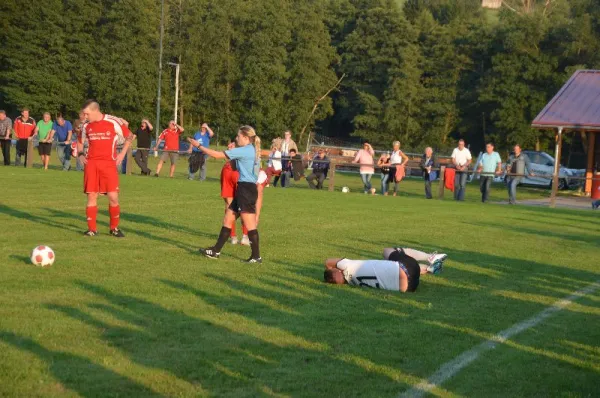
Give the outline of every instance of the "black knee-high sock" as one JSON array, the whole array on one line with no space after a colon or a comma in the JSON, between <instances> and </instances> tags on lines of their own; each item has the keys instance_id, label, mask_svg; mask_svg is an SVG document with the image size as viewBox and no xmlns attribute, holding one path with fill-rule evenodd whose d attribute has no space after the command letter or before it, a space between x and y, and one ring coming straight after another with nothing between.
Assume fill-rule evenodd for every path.
<instances>
[{"instance_id":1,"label":"black knee-high sock","mask_svg":"<svg viewBox=\"0 0 600 398\"><path fill-rule=\"evenodd\" d=\"M221 230L217 241L213 248L216 252L220 252L223 247L229 238L231 233L231 228L226 228L228 227L223 226Z\"/></svg>"},{"instance_id":2,"label":"black knee-high sock","mask_svg":"<svg viewBox=\"0 0 600 398\"><path fill-rule=\"evenodd\" d=\"M256 259L260 258L259 241L259 236L258 232L255 228L254 230L248 231L248 236L250 243L252 254L252 258Z\"/></svg>"}]
</instances>

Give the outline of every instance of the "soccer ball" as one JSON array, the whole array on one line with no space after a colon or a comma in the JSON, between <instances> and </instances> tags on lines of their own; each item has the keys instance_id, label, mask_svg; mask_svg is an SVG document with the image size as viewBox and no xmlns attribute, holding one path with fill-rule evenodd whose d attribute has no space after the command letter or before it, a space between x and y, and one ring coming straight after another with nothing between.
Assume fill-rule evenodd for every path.
<instances>
[{"instance_id":1,"label":"soccer ball","mask_svg":"<svg viewBox=\"0 0 600 398\"><path fill-rule=\"evenodd\" d=\"M370 191L371 194L374 195L375 195L376 191L376 188L372 188Z\"/></svg>"},{"instance_id":2,"label":"soccer ball","mask_svg":"<svg viewBox=\"0 0 600 398\"><path fill-rule=\"evenodd\" d=\"M54 251L50 247L41 245L33 249L31 256L31 261L34 265L42 267L49 267L54 263L55 259Z\"/></svg>"},{"instance_id":3,"label":"soccer ball","mask_svg":"<svg viewBox=\"0 0 600 398\"><path fill-rule=\"evenodd\" d=\"M346 186L345 185L342 189L342 192L345 193L349 193L350 191L350 189Z\"/></svg>"}]
</instances>

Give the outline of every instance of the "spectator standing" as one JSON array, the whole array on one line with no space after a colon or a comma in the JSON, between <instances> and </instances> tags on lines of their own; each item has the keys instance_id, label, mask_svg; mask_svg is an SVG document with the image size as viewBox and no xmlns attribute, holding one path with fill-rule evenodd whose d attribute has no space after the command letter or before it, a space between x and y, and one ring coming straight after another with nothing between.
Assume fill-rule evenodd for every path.
<instances>
[{"instance_id":1,"label":"spectator standing","mask_svg":"<svg viewBox=\"0 0 600 398\"><path fill-rule=\"evenodd\" d=\"M391 163L390 160L391 156L390 155L390 151L382 154L378 161L377 165L381 171L381 191L384 196L388 195L387 189L388 187L388 183L390 176L390 167Z\"/></svg>"},{"instance_id":2,"label":"spectator standing","mask_svg":"<svg viewBox=\"0 0 600 398\"><path fill-rule=\"evenodd\" d=\"M4 165L6 166L10 165L10 157L11 139L11 135L12 123L11 119L7 117L5 110L0 110L0 143L3 156Z\"/></svg>"},{"instance_id":3,"label":"spectator standing","mask_svg":"<svg viewBox=\"0 0 600 398\"><path fill-rule=\"evenodd\" d=\"M486 144L486 152L481 157L477 165L477 172L480 173L480 189L482 196L482 202L484 203L488 201L491 184L495 176L501 174L501 159L499 154L494 151L494 144L490 142Z\"/></svg>"},{"instance_id":4,"label":"spectator standing","mask_svg":"<svg viewBox=\"0 0 600 398\"><path fill-rule=\"evenodd\" d=\"M307 178L308 185L312 189L323 189L323 182L325 181L329 167L330 162L325 153L324 149L319 149L317 155L314 157L312 165L312 172ZM316 186L314 183L315 179L317 182Z\"/></svg>"},{"instance_id":5,"label":"spectator standing","mask_svg":"<svg viewBox=\"0 0 600 398\"><path fill-rule=\"evenodd\" d=\"M458 143L458 147L453 150L451 158L456 168L454 187L455 188L454 195L455 200L460 201L464 201L465 197L466 187L468 172L468 167L470 166L472 159L469 149L465 147L465 141L461 138Z\"/></svg>"},{"instance_id":6,"label":"spectator standing","mask_svg":"<svg viewBox=\"0 0 600 398\"><path fill-rule=\"evenodd\" d=\"M143 119L140 126L134 134L137 140L137 148L136 153L134 158L136 163L140 167L142 175L150 175L151 171L148 167L148 160L149 150L151 146L151 132L153 131L153 127L151 123L147 119Z\"/></svg>"},{"instance_id":7,"label":"spectator standing","mask_svg":"<svg viewBox=\"0 0 600 398\"><path fill-rule=\"evenodd\" d=\"M209 148L211 138L214 136L214 133L207 123L203 123L198 131L194 134L193 139L201 143L204 148ZM197 153L204 158L200 162L200 181L206 181L206 173L207 161L209 156L203 153L197 148L192 146L192 152ZM189 180L194 180L195 174L197 170L193 171L190 168L189 173Z\"/></svg>"},{"instance_id":8,"label":"spectator standing","mask_svg":"<svg viewBox=\"0 0 600 398\"><path fill-rule=\"evenodd\" d=\"M513 205L516 204L516 190L517 186L525 175L535 176L531 171L530 161L527 155L522 153L520 145L514 145L514 154L510 155L508 160L506 169L508 174L507 183L509 199L509 204Z\"/></svg>"},{"instance_id":9,"label":"spectator standing","mask_svg":"<svg viewBox=\"0 0 600 398\"><path fill-rule=\"evenodd\" d=\"M420 165L422 172L423 177L425 181L425 193L426 199L432 199L431 182L437 178L437 172L432 170L434 168L438 168L439 165L431 147L427 147L423 156L421 160Z\"/></svg>"},{"instance_id":10,"label":"spectator standing","mask_svg":"<svg viewBox=\"0 0 600 398\"><path fill-rule=\"evenodd\" d=\"M364 187L364 194L368 193L372 189L371 183L371 179L374 172L374 166L373 168L374 161L373 157L375 152L369 142L365 141L362 149L358 151L352 163L356 163L360 165L360 174Z\"/></svg>"},{"instance_id":11,"label":"spectator standing","mask_svg":"<svg viewBox=\"0 0 600 398\"><path fill-rule=\"evenodd\" d=\"M276 187L278 181L282 171L282 163L281 156L282 156L281 152L276 144L272 144L271 151L269 155L266 172L267 178L267 187L270 182L272 176L276 176L274 186Z\"/></svg>"},{"instance_id":12,"label":"spectator standing","mask_svg":"<svg viewBox=\"0 0 600 398\"><path fill-rule=\"evenodd\" d=\"M57 143L56 149L59 160L61 162L64 171L69 171L71 167L70 161L71 157L71 142L73 130L71 122L65 120L63 116L59 115L53 124L52 129L52 134L56 137Z\"/></svg>"},{"instance_id":13,"label":"spectator standing","mask_svg":"<svg viewBox=\"0 0 600 398\"><path fill-rule=\"evenodd\" d=\"M34 131L36 127L35 120L29 116L29 108L24 108L21 113L21 116L15 120L13 129L17 138L15 166L21 166L21 156L25 155L24 166L25 168L27 164L27 153L28 141L32 139Z\"/></svg>"},{"instance_id":14,"label":"spectator standing","mask_svg":"<svg viewBox=\"0 0 600 398\"><path fill-rule=\"evenodd\" d=\"M52 129L54 124L51 118L50 112L44 112L42 120L38 121L37 125L34 131L34 136L38 136L38 151L41 158L44 170L48 169L49 162L51 151L53 135L53 131Z\"/></svg>"},{"instance_id":15,"label":"spectator standing","mask_svg":"<svg viewBox=\"0 0 600 398\"><path fill-rule=\"evenodd\" d=\"M390 170L390 177L388 181L394 180L394 191L393 196L397 196L400 181L404 178L405 174L405 166L409 159L400 149L401 145L399 141L393 141L393 150L390 157L390 161L391 165Z\"/></svg>"},{"instance_id":16,"label":"spectator standing","mask_svg":"<svg viewBox=\"0 0 600 398\"><path fill-rule=\"evenodd\" d=\"M296 144L291 137L292 134L290 130L284 132L284 138L281 144L282 166L283 170L289 169L290 173L289 175L282 173L281 178L281 186L285 187L289 186L289 176L291 176L291 165L289 165L290 161L288 158L291 157L291 151L293 150L298 154L298 148Z\"/></svg>"},{"instance_id":17,"label":"spectator standing","mask_svg":"<svg viewBox=\"0 0 600 398\"><path fill-rule=\"evenodd\" d=\"M170 160L170 172L169 176L173 178L178 157L180 135L184 132L184 128L176 124L174 120L169 121L169 127L162 132L156 145L154 150L157 151L161 142L165 141L164 149L159 161L155 175L157 178L165 161Z\"/></svg>"}]
</instances>

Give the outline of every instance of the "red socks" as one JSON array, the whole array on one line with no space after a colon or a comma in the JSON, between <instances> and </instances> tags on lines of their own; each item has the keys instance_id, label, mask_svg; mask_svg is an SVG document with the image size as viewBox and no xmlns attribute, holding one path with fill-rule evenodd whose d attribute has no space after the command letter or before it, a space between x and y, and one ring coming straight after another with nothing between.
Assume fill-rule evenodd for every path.
<instances>
[{"instance_id":1,"label":"red socks","mask_svg":"<svg viewBox=\"0 0 600 398\"><path fill-rule=\"evenodd\" d=\"M96 232L97 230L97 225L96 220L97 218L98 208L97 206L93 206L91 207L86 207L86 215L87 219L88 229L90 231Z\"/></svg>"},{"instance_id":2,"label":"red socks","mask_svg":"<svg viewBox=\"0 0 600 398\"><path fill-rule=\"evenodd\" d=\"M242 225L243 235L248 236L248 230L244 224L242 222Z\"/></svg>"},{"instance_id":3,"label":"red socks","mask_svg":"<svg viewBox=\"0 0 600 398\"><path fill-rule=\"evenodd\" d=\"M234 222L231 228L231 235L229 236L233 237L231 238L236 237L236 225L235 225L236 223Z\"/></svg>"},{"instance_id":4,"label":"red socks","mask_svg":"<svg viewBox=\"0 0 600 398\"><path fill-rule=\"evenodd\" d=\"M110 230L112 230L118 227L119 223L120 213L120 206L118 205L113 207L109 205L110 226Z\"/></svg>"}]
</instances>

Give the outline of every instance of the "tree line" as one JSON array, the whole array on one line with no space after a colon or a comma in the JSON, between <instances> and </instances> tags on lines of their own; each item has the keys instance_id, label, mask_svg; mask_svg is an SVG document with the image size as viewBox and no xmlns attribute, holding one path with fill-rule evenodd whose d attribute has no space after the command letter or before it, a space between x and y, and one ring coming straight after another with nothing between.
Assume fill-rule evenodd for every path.
<instances>
[{"instance_id":1,"label":"tree line","mask_svg":"<svg viewBox=\"0 0 600 398\"><path fill-rule=\"evenodd\" d=\"M422 149L425 144L444 151L463 137L477 149L491 139L503 150L518 142L525 147L547 148L552 142L552 134L529 128L531 121L575 69L600 67L600 5L596 0L508 1L501 11L486 11L477 0L164 0L165 24L161 116L165 123L174 116L174 71L166 62L181 63L180 90L180 119L190 129L205 121L218 129L222 136L231 135L240 124L252 124L265 139L275 138L288 128L298 134L307 123L309 130L333 137L360 137L381 148L398 138L406 148ZM82 101L95 97L107 111L136 122L155 115L161 8L160 0L43 0L36 2L9 0L0 3L0 43L0 106L14 116L25 105L36 115L46 111L74 118ZM312 117L308 117L316 100L345 76L337 89L320 103Z\"/></svg>"}]
</instances>

